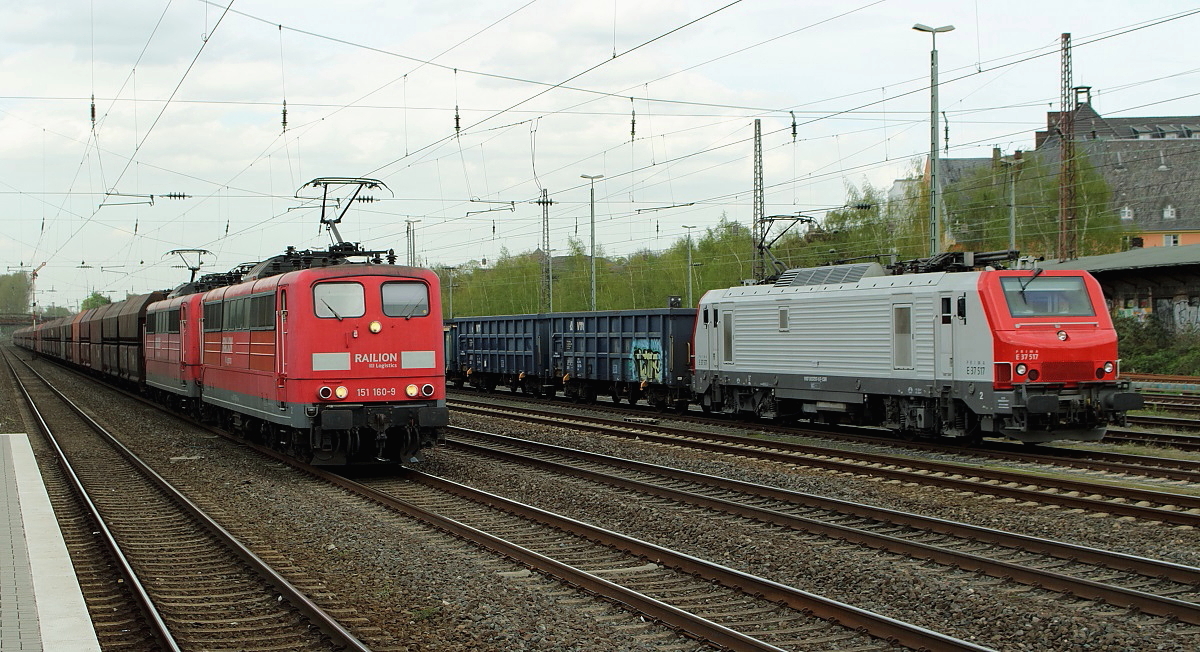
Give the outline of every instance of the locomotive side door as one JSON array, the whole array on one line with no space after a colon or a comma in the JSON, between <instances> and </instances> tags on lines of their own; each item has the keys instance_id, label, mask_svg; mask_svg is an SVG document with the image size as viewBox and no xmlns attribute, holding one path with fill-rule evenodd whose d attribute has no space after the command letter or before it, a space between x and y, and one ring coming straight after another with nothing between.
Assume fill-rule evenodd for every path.
<instances>
[{"instance_id":1,"label":"locomotive side door","mask_svg":"<svg viewBox=\"0 0 1200 652\"><path fill-rule=\"evenodd\" d=\"M938 302L935 307L935 378L942 380L952 380L954 375L954 316L953 311L955 303L954 298L954 293L942 291L938 295Z\"/></svg>"},{"instance_id":2,"label":"locomotive side door","mask_svg":"<svg viewBox=\"0 0 1200 652\"><path fill-rule=\"evenodd\" d=\"M277 319L275 331L276 335L276 386L277 400L281 410L286 409L286 382L288 353L286 345L288 340L288 314L286 289L281 288L278 290Z\"/></svg>"}]
</instances>

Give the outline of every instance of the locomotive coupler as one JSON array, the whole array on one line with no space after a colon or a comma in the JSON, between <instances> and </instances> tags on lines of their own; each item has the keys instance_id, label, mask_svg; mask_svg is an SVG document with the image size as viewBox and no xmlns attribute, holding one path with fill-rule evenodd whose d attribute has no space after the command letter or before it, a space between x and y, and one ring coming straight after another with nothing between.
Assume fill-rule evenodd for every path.
<instances>
[{"instance_id":1,"label":"locomotive coupler","mask_svg":"<svg viewBox=\"0 0 1200 652\"><path fill-rule=\"evenodd\" d=\"M392 421L388 413L380 411L369 414L367 421L369 427L376 432L375 440L376 452L375 459L380 462L386 462L390 461L384 455L387 443L387 429L392 425Z\"/></svg>"}]
</instances>

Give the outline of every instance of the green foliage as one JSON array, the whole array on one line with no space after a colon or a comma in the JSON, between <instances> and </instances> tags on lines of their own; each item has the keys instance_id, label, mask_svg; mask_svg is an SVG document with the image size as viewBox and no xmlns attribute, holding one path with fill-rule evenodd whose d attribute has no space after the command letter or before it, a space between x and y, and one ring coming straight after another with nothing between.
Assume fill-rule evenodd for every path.
<instances>
[{"instance_id":1,"label":"green foliage","mask_svg":"<svg viewBox=\"0 0 1200 652\"><path fill-rule=\"evenodd\" d=\"M41 319L51 319L68 316L72 314L69 308L62 306L52 305L44 309L41 314Z\"/></svg>"},{"instance_id":2,"label":"green foliage","mask_svg":"<svg viewBox=\"0 0 1200 652\"><path fill-rule=\"evenodd\" d=\"M10 274L0 275L0 314L25 314L30 312L30 305L32 290L28 272L19 271Z\"/></svg>"},{"instance_id":3,"label":"green foliage","mask_svg":"<svg viewBox=\"0 0 1200 652\"><path fill-rule=\"evenodd\" d=\"M112 303L111 299L96 292L94 292L81 303L81 311L85 311L94 308L107 304Z\"/></svg>"},{"instance_id":4,"label":"green foliage","mask_svg":"<svg viewBox=\"0 0 1200 652\"><path fill-rule=\"evenodd\" d=\"M1010 219L1010 204L1015 204L1016 245L1023 255L1048 258L1057 257L1059 231L1059 164L1036 154L1027 154L1019 165L1015 187L1015 202L1011 199L1009 172L1003 165L983 166L975 169L957 183L947 186L943 195L945 214L957 243L955 248L970 251L989 251L1007 249L1009 245ZM1125 231L1117 214L1109 208L1110 191L1106 182L1086 159L1080 159L1076 169L1076 250L1078 257L1119 251Z\"/></svg>"},{"instance_id":5,"label":"green foliage","mask_svg":"<svg viewBox=\"0 0 1200 652\"><path fill-rule=\"evenodd\" d=\"M1118 348L1121 358L1121 371L1128 373L1146 373L1176 375L1200 375L1200 332L1194 330L1180 333L1173 330L1160 319L1152 317L1143 322L1131 317L1115 317L1114 322L1118 335Z\"/></svg>"},{"instance_id":6,"label":"green foliage","mask_svg":"<svg viewBox=\"0 0 1200 652\"><path fill-rule=\"evenodd\" d=\"M929 192L921 181L921 161L912 162L905 196L889 202L887 190L867 184L847 186L845 207L828 212L817 224L796 224L781 236L784 222L777 222L767 239L775 241L770 251L787 268L819 266L834 262L894 255L902 260L926 257L929 246ZM606 257L598 250L595 267L598 310L666 308L669 296L680 296L687 303L689 271L692 278L692 304L708 290L736 286L753 276L754 246L751 228L721 215L716 224L692 235L690 271L688 264L689 241L683 236L661 251L640 250L626 257ZM461 316L538 313L544 311L549 302L544 290L544 254L540 251L512 255L505 249L491 267L474 261L441 271L443 314ZM956 249L989 251L1008 248L1008 186L1006 172L986 166L943 192L950 223L959 238ZM1056 256L1058 232L1057 166L1042 165L1037 156L1027 156L1017 183L1018 248L1026 255ZM1118 251L1123 232L1117 216L1107 209L1108 188L1094 169L1083 163L1078 170L1078 254L1085 255ZM586 243L571 237L564 254L553 259L553 308L557 313L590 310L592 263Z\"/></svg>"}]
</instances>

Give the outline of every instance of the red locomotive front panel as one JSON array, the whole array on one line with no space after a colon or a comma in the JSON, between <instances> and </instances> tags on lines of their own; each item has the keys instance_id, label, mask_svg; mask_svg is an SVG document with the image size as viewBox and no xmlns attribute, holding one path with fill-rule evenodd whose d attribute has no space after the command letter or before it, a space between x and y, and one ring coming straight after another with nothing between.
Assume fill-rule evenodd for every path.
<instances>
[{"instance_id":1,"label":"red locomotive front panel","mask_svg":"<svg viewBox=\"0 0 1200 652\"><path fill-rule=\"evenodd\" d=\"M1098 283L1091 275L1076 271L1055 271L1036 274L1029 272L999 272L981 276L981 291L990 322L993 326L997 385L1029 382L1056 383L1074 386L1083 383L1115 380L1118 374L1117 338Z\"/></svg>"},{"instance_id":2,"label":"red locomotive front panel","mask_svg":"<svg viewBox=\"0 0 1200 652\"><path fill-rule=\"evenodd\" d=\"M286 400L299 402L328 401L381 402L444 399L444 362L441 349L442 334L438 297L424 271L410 270L412 278L369 276L314 279L308 291L293 292L286 328L290 345L284 364L289 386ZM293 288L303 289L303 282L291 284Z\"/></svg>"}]
</instances>

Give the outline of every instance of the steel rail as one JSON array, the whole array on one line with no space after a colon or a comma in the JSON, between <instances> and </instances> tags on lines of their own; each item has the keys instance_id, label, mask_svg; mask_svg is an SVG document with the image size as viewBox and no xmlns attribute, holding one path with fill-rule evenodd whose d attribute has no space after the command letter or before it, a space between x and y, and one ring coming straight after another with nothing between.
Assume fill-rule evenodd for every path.
<instances>
[{"instance_id":1,"label":"steel rail","mask_svg":"<svg viewBox=\"0 0 1200 652\"><path fill-rule=\"evenodd\" d=\"M1106 441L1114 442L1142 444L1157 446L1168 446L1179 450L1193 452L1200 452L1200 436L1137 431L1122 429L1110 429L1106 436Z\"/></svg>"},{"instance_id":2,"label":"steel rail","mask_svg":"<svg viewBox=\"0 0 1200 652\"><path fill-rule=\"evenodd\" d=\"M999 483L1049 487L1087 494L1094 494L1200 510L1200 497L1187 495L1045 477L1015 472L1004 472L969 466L861 452L826 448L786 442L731 435L712 435L645 424L634 424L599 418L560 416L538 416L531 409L511 408L507 417L559 426L566 425L603 434L728 454L732 453L785 463L825 468L862 475L870 475L1019 499L1182 525L1200 526L1200 513L1176 511L1081 497L972 481L948 476L971 476ZM459 408L460 412L466 411L495 416L504 416L503 409ZM947 475L938 475L886 468L904 466ZM821 458L838 457L858 462L846 462Z\"/></svg>"},{"instance_id":3,"label":"steel rail","mask_svg":"<svg viewBox=\"0 0 1200 652\"><path fill-rule=\"evenodd\" d=\"M1200 430L1200 422L1195 419L1191 419L1174 417L1129 415L1126 422L1130 425L1161 428L1168 428L1181 431L1194 432Z\"/></svg>"},{"instance_id":4,"label":"steel rail","mask_svg":"<svg viewBox=\"0 0 1200 652\"><path fill-rule=\"evenodd\" d=\"M1146 613L1172 617L1194 624L1200 624L1200 605L1190 602L1039 569L815 519L611 475L553 461L530 457L456 439L451 443L462 448L567 475L795 529L863 544L876 549L912 556L1027 584L1139 609ZM1130 570L1153 577L1169 577L1176 581L1200 585L1200 568L1187 566L936 519L840 501L829 501L823 508L893 523L898 523L980 541L1007 540L1008 545L1061 558L1083 560L1112 569ZM692 472L462 428L452 429L472 436L543 452L758 496L802 506L812 506L823 501L807 494Z\"/></svg>"},{"instance_id":5,"label":"steel rail","mask_svg":"<svg viewBox=\"0 0 1200 652\"><path fill-rule=\"evenodd\" d=\"M1200 483L1200 460L1181 459L1052 446L1034 448L1002 441L986 441L978 446L965 447L960 444L923 441L907 441L892 437L870 434L864 429L853 431L800 430L762 423L748 424L688 415L670 415L671 419L726 428L751 429L774 435L807 437L874 444L917 450L1004 460L1011 460L1117 473L1124 473ZM618 413L645 414L637 408L605 407ZM1168 442L1181 441L1181 448L1186 450L1188 442L1177 437L1165 436ZM1200 437L1192 437L1193 442L1200 446ZM1155 438L1155 434L1147 433L1146 437ZM467 400L466 405L479 405ZM1109 438L1118 439L1118 435Z\"/></svg>"},{"instance_id":6,"label":"steel rail","mask_svg":"<svg viewBox=\"0 0 1200 652\"><path fill-rule=\"evenodd\" d=\"M412 472L415 478L432 487L584 537L646 558L664 566L678 569L798 610L809 612L823 619L916 649L933 650L983 650L987 648L798 589L784 585L650 543L642 541L460 484L418 472ZM588 583L610 584L585 572L566 567L575 572L583 574ZM391 502L395 499L366 487L361 488ZM506 542L524 555L541 556ZM666 604L669 613L678 610Z\"/></svg>"},{"instance_id":7,"label":"steel rail","mask_svg":"<svg viewBox=\"0 0 1200 652\"><path fill-rule=\"evenodd\" d=\"M26 364L27 368L97 433L142 474L213 535L221 541L265 581L276 589L285 600L340 647L358 652L371 652L368 647L301 591L224 528L118 440L80 407L68 398L47 379Z\"/></svg>"}]
</instances>

